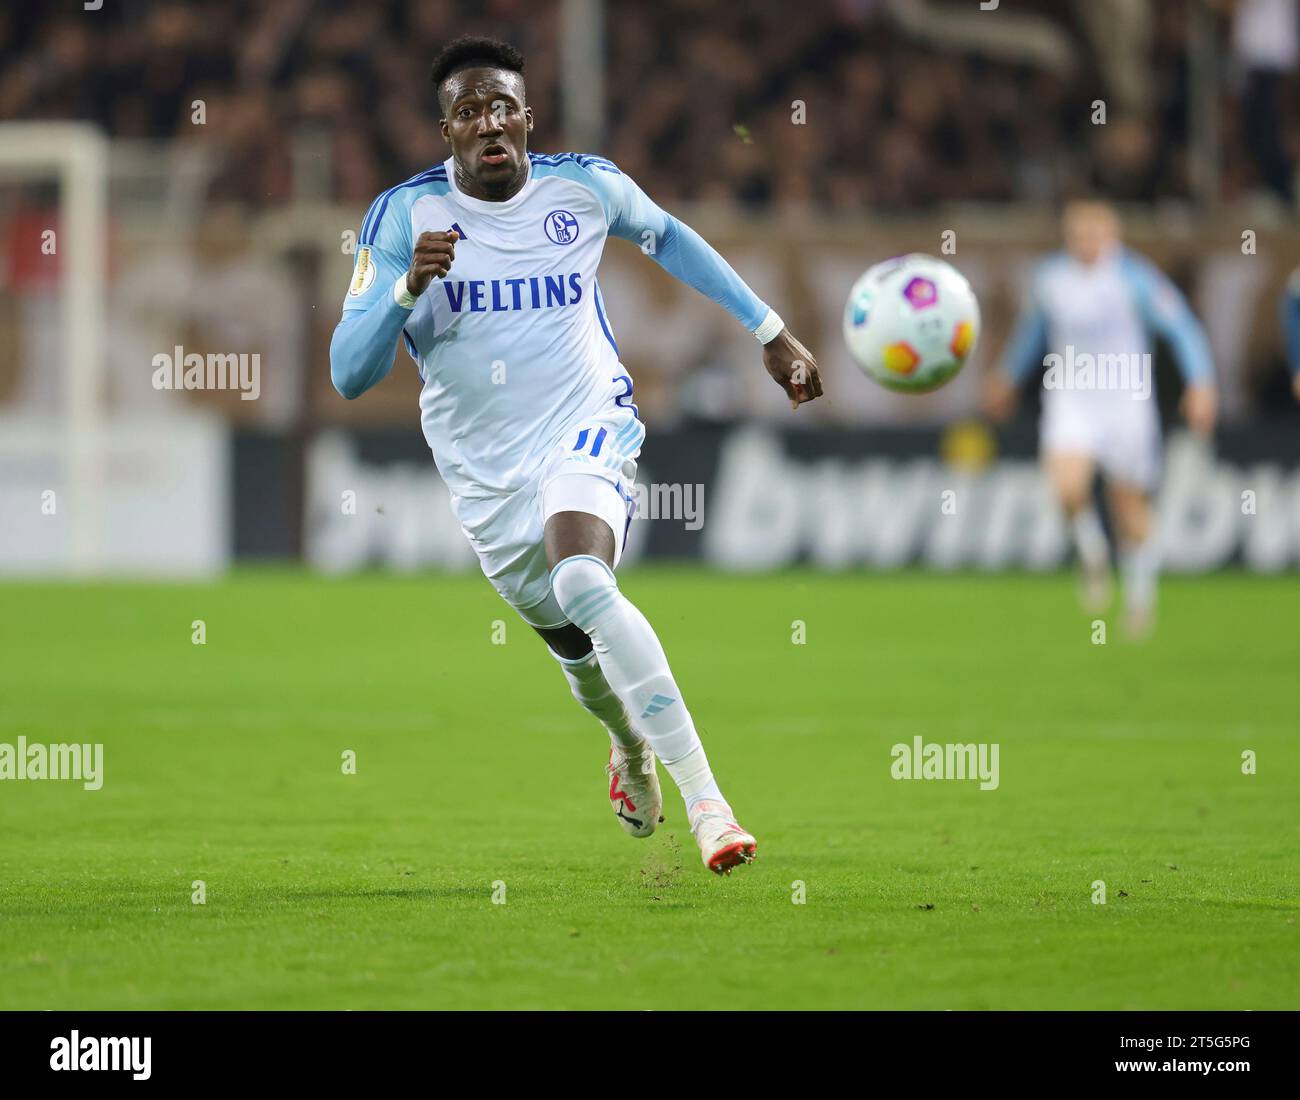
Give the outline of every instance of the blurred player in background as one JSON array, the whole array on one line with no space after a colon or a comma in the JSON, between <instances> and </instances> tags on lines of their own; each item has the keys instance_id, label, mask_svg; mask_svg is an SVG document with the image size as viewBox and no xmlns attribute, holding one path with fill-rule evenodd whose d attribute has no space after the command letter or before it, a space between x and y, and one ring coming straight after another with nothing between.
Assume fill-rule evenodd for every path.
<instances>
[{"instance_id":1,"label":"blurred player in background","mask_svg":"<svg viewBox=\"0 0 1300 1100\"><path fill-rule=\"evenodd\" d=\"M1300 402L1300 268L1297 268L1290 276L1283 298L1282 315L1285 349L1288 367L1291 375L1292 391Z\"/></svg>"},{"instance_id":2,"label":"blurred player in background","mask_svg":"<svg viewBox=\"0 0 1300 1100\"><path fill-rule=\"evenodd\" d=\"M645 433L595 279L607 236L630 239L671 274L724 307L756 337L764 365L795 407L822 393L816 363L779 318L701 237L660 208L609 160L587 154L533 154L526 148L534 117L526 104L522 55L510 45L487 38L462 38L449 45L434 63L432 76L452 157L378 196L364 220L351 284L331 346L331 374L339 393L353 399L387 376L400 338L420 367L422 426L464 531L498 593L542 636L563 668L574 696L610 733L609 799L624 830L639 838L655 831L662 803L655 767L656 753L682 793L704 864L719 874L753 858L757 846L724 799L656 633L614 578L633 510L636 462ZM535 747L510 743L509 786L520 807L547 795L531 787L525 763Z\"/></svg>"},{"instance_id":3,"label":"blurred player in background","mask_svg":"<svg viewBox=\"0 0 1300 1100\"><path fill-rule=\"evenodd\" d=\"M1205 334L1177 288L1146 259L1122 246L1118 212L1102 201L1075 201L1066 206L1063 219L1064 251L1048 257L1035 270L1024 307L1006 351L1003 368L990 373L985 396L986 412L995 419L1006 419L1014 409L1018 389L1040 366L1046 366L1039 445L1049 481L1067 516L1083 573L1082 600L1089 612L1098 613L1110 603L1110 556L1105 534L1093 502L1094 477L1101 471L1119 554L1126 628L1133 637L1143 636L1152 627L1160 556L1152 521L1151 498L1158 484L1161 464L1160 429L1152 366L1152 336L1164 337L1187 384L1181 408L1190 427L1203 438L1212 433L1217 406L1213 367Z\"/></svg>"}]
</instances>

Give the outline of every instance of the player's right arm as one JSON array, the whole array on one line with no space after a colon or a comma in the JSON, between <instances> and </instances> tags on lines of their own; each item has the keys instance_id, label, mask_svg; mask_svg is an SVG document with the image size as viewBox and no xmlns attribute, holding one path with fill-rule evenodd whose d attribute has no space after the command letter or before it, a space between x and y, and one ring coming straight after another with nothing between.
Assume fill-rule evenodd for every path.
<instances>
[{"instance_id":1,"label":"player's right arm","mask_svg":"<svg viewBox=\"0 0 1300 1100\"><path fill-rule=\"evenodd\" d=\"M994 420L1006 420L1014 410L1018 390L1037 365L1041 365L1048 341L1048 319L1038 293L1039 271L1035 271L1028 294L1009 340L1002 367L996 368L987 375L984 397L985 412Z\"/></svg>"},{"instance_id":2,"label":"player's right arm","mask_svg":"<svg viewBox=\"0 0 1300 1100\"><path fill-rule=\"evenodd\" d=\"M411 246L409 220L398 211L385 211L378 199L363 223L363 240L354 259L353 279L344 303L342 317L331 339L331 380L340 394L351 401L382 380L391 370L397 342L416 302L433 278L447 275L454 258L455 232L426 232ZM366 229L372 219L380 219L373 230Z\"/></svg>"}]
</instances>

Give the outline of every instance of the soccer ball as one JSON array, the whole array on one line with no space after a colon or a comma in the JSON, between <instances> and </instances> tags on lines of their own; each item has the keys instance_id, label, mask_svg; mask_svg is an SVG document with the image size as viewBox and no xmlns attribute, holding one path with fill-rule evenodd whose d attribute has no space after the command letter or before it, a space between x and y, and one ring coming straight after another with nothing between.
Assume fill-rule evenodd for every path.
<instances>
[{"instance_id":1,"label":"soccer ball","mask_svg":"<svg viewBox=\"0 0 1300 1100\"><path fill-rule=\"evenodd\" d=\"M852 357L869 377L893 391L918 392L934 390L958 374L976 344L980 323L979 305L967 280L951 264L920 253L890 259L870 268L853 286L844 310L843 333Z\"/></svg>"}]
</instances>

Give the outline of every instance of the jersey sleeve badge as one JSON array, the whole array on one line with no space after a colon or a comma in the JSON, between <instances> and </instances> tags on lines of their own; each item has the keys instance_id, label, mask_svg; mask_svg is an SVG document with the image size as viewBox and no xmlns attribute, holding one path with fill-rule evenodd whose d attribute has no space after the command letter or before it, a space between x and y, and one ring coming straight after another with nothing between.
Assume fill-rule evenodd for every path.
<instances>
[{"instance_id":1,"label":"jersey sleeve badge","mask_svg":"<svg viewBox=\"0 0 1300 1100\"><path fill-rule=\"evenodd\" d=\"M375 266L371 258L371 250L369 246L365 246L357 250L353 279L348 294L352 297L358 297L372 286L376 277Z\"/></svg>"}]
</instances>

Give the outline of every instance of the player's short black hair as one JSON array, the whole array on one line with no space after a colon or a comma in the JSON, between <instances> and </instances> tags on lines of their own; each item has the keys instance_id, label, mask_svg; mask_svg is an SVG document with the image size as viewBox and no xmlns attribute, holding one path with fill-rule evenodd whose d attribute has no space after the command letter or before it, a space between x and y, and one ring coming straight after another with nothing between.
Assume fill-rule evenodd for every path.
<instances>
[{"instance_id":1,"label":"player's short black hair","mask_svg":"<svg viewBox=\"0 0 1300 1100\"><path fill-rule=\"evenodd\" d=\"M443 83L454 71L471 66L484 66L503 69L523 75L525 66L524 56L518 49L506 42L489 37L468 35L456 38L445 46L432 63L431 83L442 107L441 92Z\"/></svg>"}]
</instances>

